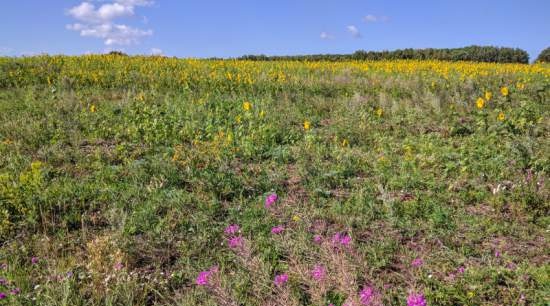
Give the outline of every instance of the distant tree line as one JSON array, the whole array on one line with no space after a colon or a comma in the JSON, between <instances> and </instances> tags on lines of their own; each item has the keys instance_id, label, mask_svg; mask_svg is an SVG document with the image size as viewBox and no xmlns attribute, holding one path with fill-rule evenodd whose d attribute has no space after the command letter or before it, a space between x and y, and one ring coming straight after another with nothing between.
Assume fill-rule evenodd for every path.
<instances>
[{"instance_id":1,"label":"distant tree line","mask_svg":"<svg viewBox=\"0 0 550 306\"><path fill-rule=\"evenodd\" d=\"M527 52L521 49L513 48L486 46L469 46L461 48L454 48L436 49L432 48L422 49L414 49L410 48L391 51L367 51L361 50L357 51L352 54L327 54L307 55L285 56L247 55L240 57L241 60L264 61L290 60L305 61L332 61L355 60L391 60L406 59L429 60L462 61L487 62L504 63L529 63L529 56Z\"/></svg>"},{"instance_id":2,"label":"distant tree line","mask_svg":"<svg viewBox=\"0 0 550 306\"><path fill-rule=\"evenodd\" d=\"M544 49L539 55L536 60L536 62L539 62L550 63L550 47Z\"/></svg>"}]
</instances>

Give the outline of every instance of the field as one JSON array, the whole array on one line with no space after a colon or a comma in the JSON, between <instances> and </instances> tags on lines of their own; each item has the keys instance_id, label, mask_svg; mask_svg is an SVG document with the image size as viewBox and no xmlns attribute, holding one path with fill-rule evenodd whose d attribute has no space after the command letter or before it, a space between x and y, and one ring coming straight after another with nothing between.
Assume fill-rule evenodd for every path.
<instances>
[{"instance_id":1,"label":"field","mask_svg":"<svg viewBox=\"0 0 550 306\"><path fill-rule=\"evenodd\" d=\"M329 62L206 60L92 55L83 57L45 56L0 59L0 305L426 305L546 305L550 302L549 185L550 157L550 65L501 64L427 61Z\"/></svg>"}]
</instances>

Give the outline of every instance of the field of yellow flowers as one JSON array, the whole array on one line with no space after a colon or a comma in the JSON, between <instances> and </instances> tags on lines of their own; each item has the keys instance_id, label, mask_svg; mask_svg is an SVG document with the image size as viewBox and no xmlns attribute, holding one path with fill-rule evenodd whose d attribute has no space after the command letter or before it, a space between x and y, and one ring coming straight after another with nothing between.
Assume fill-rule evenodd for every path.
<instances>
[{"instance_id":1,"label":"field of yellow flowers","mask_svg":"<svg viewBox=\"0 0 550 306\"><path fill-rule=\"evenodd\" d=\"M411 305L546 305L550 300L549 188L550 154L550 65L503 64L427 61L326 62L211 60L91 55L0 58L0 305Z\"/></svg>"}]
</instances>

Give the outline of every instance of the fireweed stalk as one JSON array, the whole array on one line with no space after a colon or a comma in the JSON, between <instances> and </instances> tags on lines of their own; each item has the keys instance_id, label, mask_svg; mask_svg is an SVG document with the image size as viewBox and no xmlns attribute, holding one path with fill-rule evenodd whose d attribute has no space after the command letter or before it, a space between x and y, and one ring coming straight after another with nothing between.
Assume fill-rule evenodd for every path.
<instances>
[{"instance_id":1,"label":"fireweed stalk","mask_svg":"<svg viewBox=\"0 0 550 306\"><path fill-rule=\"evenodd\" d=\"M219 274L219 270L217 266L213 266L208 270L200 272L197 277L195 281L196 285L200 287L204 287L211 295L218 305L225 306L237 306L239 305L231 295L226 288L223 287L221 283L221 279Z\"/></svg>"}]
</instances>

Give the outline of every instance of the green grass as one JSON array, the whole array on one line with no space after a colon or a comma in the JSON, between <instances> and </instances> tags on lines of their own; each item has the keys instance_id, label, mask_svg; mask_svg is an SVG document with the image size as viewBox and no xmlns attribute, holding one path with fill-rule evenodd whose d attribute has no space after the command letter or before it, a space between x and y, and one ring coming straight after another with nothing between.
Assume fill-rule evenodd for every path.
<instances>
[{"instance_id":1,"label":"green grass","mask_svg":"<svg viewBox=\"0 0 550 306\"><path fill-rule=\"evenodd\" d=\"M431 77L438 84L449 84L437 90L421 77L370 72L339 84L337 77L350 77L346 72L334 71L334 75L316 76L302 87L280 85L272 88L252 87L237 91L198 86L194 90L142 88L68 87L31 84L0 88L0 263L6 263L0 274L9 283L0 286L0 293L19 287L22 293L0 300L0 305L221 305L219 292L194 284L198 273L217 264L220 270L215 285L238 304L340 305L367 284L375 288L383 305L404 305L410 291L424 294L430 305L546 305L550 300L549 230L549 127L550 94L548 78L536 77L522 90L513 88L506 98L497 93L500 86L515 84L513 75L493 75L470 83ZM250 254L243 255L228 248L223 228L232 223L239 224ZM347 232L352 238L351 248L344 251L313 243L315 233L329 240L335 232ZM309 270L318 262L328 269L329 278L323 290L309 278ZM476 109L475 100L488 87L494 96L483 109ZM274 275L285 272L291 276L284 288L273 287ZM271 210L263 208L265 197L274 191L280 197ZM282 224L287 228L281 235L270 234L271 227ZM424 260L420 268L410 266L415 257ZM244 100L253 104L250 111L243 110ZM311 121L311 129L304 130L303 121ZM353 280L345 285L337 285L343 279ZM505 121L498 120L499 112L505 113ZM465 273L455 273L462 266Z\"/></svg>"}]
</instances>

